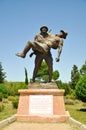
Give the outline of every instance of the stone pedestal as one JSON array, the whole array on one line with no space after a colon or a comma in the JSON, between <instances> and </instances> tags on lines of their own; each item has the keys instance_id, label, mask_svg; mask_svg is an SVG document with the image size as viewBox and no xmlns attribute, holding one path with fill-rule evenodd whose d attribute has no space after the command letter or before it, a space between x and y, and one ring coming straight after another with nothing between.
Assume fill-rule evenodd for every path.
<instances>
[{"instance_id":1,"label":"stone pedestal","mask_svg":"<svg viewBox=\"0 0 86 130\"><path fill-rule=\"evenodd\" d=\"M19 90L20 96L19 101L17 114L16 116L18 121L26 121L43 122L52 122L65 121L69 116L68 112L66 111L65 110L64 99L63 94L64 96L64 90L62 89L22 89L24 90Z\"/></svg>"}]
</instances>

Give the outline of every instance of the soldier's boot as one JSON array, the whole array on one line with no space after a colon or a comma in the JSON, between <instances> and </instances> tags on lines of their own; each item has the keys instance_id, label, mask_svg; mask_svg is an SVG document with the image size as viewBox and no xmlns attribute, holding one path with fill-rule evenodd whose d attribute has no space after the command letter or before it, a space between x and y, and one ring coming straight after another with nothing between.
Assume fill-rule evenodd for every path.
<instances>
[{"instance_id":1,"label":"soldier's boot","mask_svg":"<svg viewBox=\"0 0 86 130\"><path fill-rule=\"evenodd\" d=\"M16 53L16 56L23 58L25 58L26 54L22 52L20 53Z\"/></svg>"}]
</instances>

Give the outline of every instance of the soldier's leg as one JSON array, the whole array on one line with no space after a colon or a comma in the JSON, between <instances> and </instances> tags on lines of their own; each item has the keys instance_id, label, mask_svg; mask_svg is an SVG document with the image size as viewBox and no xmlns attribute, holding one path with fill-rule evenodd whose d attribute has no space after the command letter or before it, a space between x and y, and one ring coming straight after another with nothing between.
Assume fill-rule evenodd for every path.
<instances>
[{"instance_id":1,"label":"soldier's leg","mask_svg":"<svg viewBox=\"0 0 86 130\"><path fill-rule=\"evenodd\" d=\"M34 46L34 42L30 41L28 41L25 47L21 53L17 53L16 56L18 56L22 58L26 58L25 57L27 53L30 49L31 48Z\"/></svg>"},{"instance_id":2,"label":"soldier's leg","mask_svg":"<svg viewBox=\"0 0 86 130\"><path fill-rule=\"evenodd\" d=\"M49 53L45 58L45 60L48 66L49 72L49 82L52 82L52 78L53 66L53 61L51 53Z\"/></svg>"},{"instance_id":3,"label":"soldier's leg","mask_svg":"<svg viewBox=\"0 0 86 130\"><path fill-rule=\"evenodd\" d=\"M47 43L40 43L36 41L34 41L35 47L36 45L36 50L38 50L40 52L46 54L44 53L49 53L47 52L51 49L50 48Z\"/></svg>"},{"instance_id":4,"label":"soldier's leg","mask_svg":"<svg viewBox=\"0 0 86 130\"><path fill-rule=\"evenodd\" d=\"M38 53L35 59L35 67L34 68L32 81L35 82L35 78L37 74L38 70L41 65L43 58L42 59L42 54L39 54L38 56Z\"/></svg>"}]
</instances>

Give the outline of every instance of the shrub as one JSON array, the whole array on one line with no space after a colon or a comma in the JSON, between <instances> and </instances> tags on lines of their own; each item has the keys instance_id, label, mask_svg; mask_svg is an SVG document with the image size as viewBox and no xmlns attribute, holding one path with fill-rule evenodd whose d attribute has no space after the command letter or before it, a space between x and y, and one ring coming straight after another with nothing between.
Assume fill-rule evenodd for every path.
<instances>
[{"instance_id":1,"label":"shrub","mask_svg":"<svg viewBox=\"0 0 86 130\"><path fill-rule=\"evenodd\" d=\"M24 82L5 82L3 86L5 86L3 88L6 88L7 96L7 97L10 96L15 96L19 95L18 90L21 89L27 89L28 88L28 84L27 86ZM2 87L0 88L2 89Z\"/></svg>"},{"instance_id":2,"label":"shrub","mask_svg":"<svg viewBox=\"0 0 86 130\"><path fill-rule=\"evenodd\" d=\"M86 106L86 102L82 104L85 108Z\"/></svg>"},{"instance_id":3,"label":"shrub","mask_svg":"<svg viewBox=\"0 0 86 130\"><path fill-rule=\"evenodd\" d=\"M10 103L9 102L8 99L3 98L2 102L6 104Z\"/></svg>"},{"instance_id":4,"label":"shrub","mask_svg":"<svg viewBox=\"0 0 86 130\"><path fill-rule=\"evenodd\" d=\"M71 89L70 93L66 95L66 98L72 99L76 99L75 92L75 90Z\"/></svg>"},{"instance_id":5,"label":"shrub","mask_svg":"<svg viewBox=\"0 0 86 130\"><path fill-rule=\"evenodd\" d=\"M10 96L9 95L8 100L12 102L13 108L16 108L17 110L19 98L18 97Z\"/></svg>"},{"instance_id":6,"label":"shrub","mask_svg":"<svg viewBox=\"0 0 86 130\"><path fill-rule=\"evenodd\" d=\"M0 102L2 102L2 100L3 96L1 92L0 93Z\"/></svg>"},{"instance_id":7,"label":"shrub","mask_svg":"<svg viewBox=\"0 0 86 130\"><path fill-rule=\"evenodd\" d=\"M10 101L14 101L15 99L15 97L13 96L9 96L8 99Z\"/></svg>"},{"instance_id":8,"label":"shrub","mask_svg":"<svg viewBox=\"0 0 86 130\"><path fill-rule=\"evenodd\" d=\"M4 107L3 103L0 103L0 111L1 113L4 109Z\"/></svg>"},{"instance_id":9,"label":"shrub","mask_svg":"<svg viewBox=\"0 0 86 130\"><path fill-rule=\"evenodd\" d=\"M78 82L76 86L75 93L76 93L76 97L81 100L81 101L86 102L86 75L84 75Z\"/></svg>"},{"instance_id":10,"label":"shrub","mask_svg":"<svg viewBox=\"0 0 86 130\"><path fill-rule=\"evenodd\" d=\"M20 99L16 98L12 101L13 108L17 108L16 109L18 108L18 104L19 100Z\"/></svg>"},{"instance_id":11,"label":"shrub","mask_svg":"<svg viewBox=\"0 0 86 130\"><path fill-rule=\"evenodd\" d=\"M59 80L56 82L59 89L65 89L65 91L64 95L70 94L71 93L71 89L69 84L67 83L61 83L63 82Z\"/></svg>"},{"instance_id":12,"label":"shrub","mask_svg":"<svg viewBox=\"0 0 86 130\"><path fill-rule=\"evenodd\" d=\"M65 104L68 105L74 105L74 101L71 99L65 99Z\"/></svg>"},{"instance_id":13,"label":"shrub","mask_svg":"<svg viewBox=\"0 0 86 130\"><path fill-rule=\"evenodd\" d=\"M4 84L0 84L0 91L5 99L6 97L7 99L7 89L5 85Z\"/></svg>"}]
</instances>

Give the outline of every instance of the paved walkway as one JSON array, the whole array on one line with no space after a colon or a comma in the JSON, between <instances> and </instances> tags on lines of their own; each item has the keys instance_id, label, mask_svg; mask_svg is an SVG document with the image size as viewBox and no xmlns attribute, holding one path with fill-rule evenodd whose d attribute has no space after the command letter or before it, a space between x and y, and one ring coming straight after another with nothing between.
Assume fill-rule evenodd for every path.
<instances>
[{"instance_id":1,"label":"paved walkway","mask_svg":"<svg viewBox=\"0 0 86 130\"><path fill-rule=\"evenodd\" d=\"M16 121L6 126L1 129L0 130L80 130L78 127L72 124L66 123L31 123L27 122L29 123L25 122L18 122Z\"/></svg>"}]
</instances>

